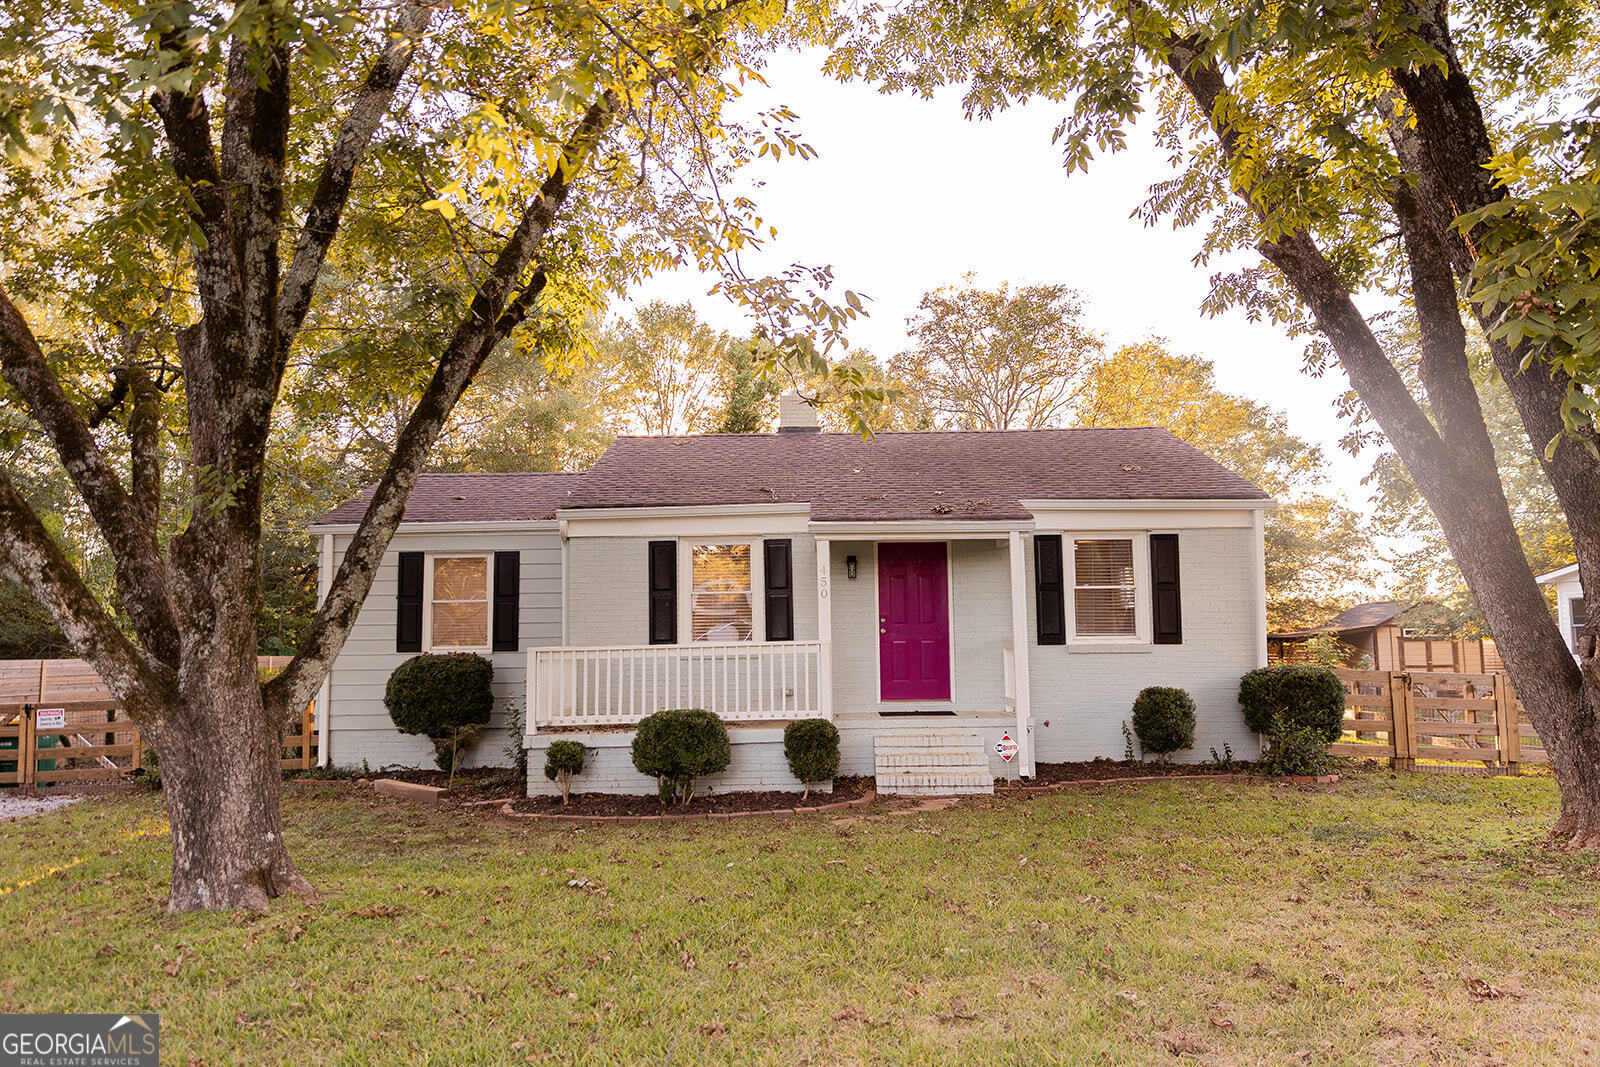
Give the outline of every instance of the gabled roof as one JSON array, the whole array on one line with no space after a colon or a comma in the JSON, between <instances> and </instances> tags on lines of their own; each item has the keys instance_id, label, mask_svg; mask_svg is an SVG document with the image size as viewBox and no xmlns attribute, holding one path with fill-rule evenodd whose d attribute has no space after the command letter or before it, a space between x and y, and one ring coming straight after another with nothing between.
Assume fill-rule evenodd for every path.
<instances>
[{"instance_id":1,"label":"gabled roof","mask_svg":"<svg viewBox=\"0 0 1600 1067\"><path fill-rule=\"evenodd\" d=\"M1577 573L1579 566L1575 563L1537 576L1537 582L1544 584L1554 583Z\"/></svg>"},{"instance_id":2,"label":"gabled roof","mask_svg":"<svg viewBox=\"0 0 1600 1067\"><path fill-rule=\"evenodd\" d=\"M1270 638L1309 638L1326 632L1344 633L1377 628L1393 621L1425 601L1408 602L1380 601L1358 604L1340 613L1321 626L1307 630L1269 634Z\"/></svg>"},{"instance_id":3,"label":"gabled roof","mask_svg":"<svg viewBox=\"0 0 1600 1067\"><path fill-rule=\"evenodd\" d=\"M404 523L526 521L553 520L557 509L568 506L574 489L585 475L559 472L524 473L422 474L411 495L403 519ZM368 486L353 498L319 518L314 526L355 524L361 521L375 486Z\"/></svg>"},{"instance_id":4,"label":"gabled roof","mask_svg":"<svg viewBox=\"0 0 1600 1067\"><path fill-rule=\"evenodd\" d=\"M618 438L572 492L569 508L599 508L779 503L808 503L814 521L1025 520L1032 517L1023 500L1183 501L1188 500L1268 501L1268 494L1164 429L1136 428L971 432L945 431L881 433L867 440L844 432Z\"/></svg>"}]
</instances>

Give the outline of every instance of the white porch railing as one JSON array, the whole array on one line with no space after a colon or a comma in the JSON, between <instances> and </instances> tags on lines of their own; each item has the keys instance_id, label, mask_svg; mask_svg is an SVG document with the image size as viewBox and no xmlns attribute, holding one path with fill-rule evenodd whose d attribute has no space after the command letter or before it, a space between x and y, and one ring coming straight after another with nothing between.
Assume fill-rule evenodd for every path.
<instances>
[{"instance_id":1,"label":"white porch railing","mask_svg":"<svg viewBox=\"0 0 1600 1067\"><path fill-rule=\"evenodd\" d=\"M830 703L821 692L819 666L825 649L821 642L664 645L604 648L535 648L529 650L528 692L528 731L557 727L631 725L654 712L670 708L705 708L729 723L828 717Z\"/></svg>"}]
</instances>

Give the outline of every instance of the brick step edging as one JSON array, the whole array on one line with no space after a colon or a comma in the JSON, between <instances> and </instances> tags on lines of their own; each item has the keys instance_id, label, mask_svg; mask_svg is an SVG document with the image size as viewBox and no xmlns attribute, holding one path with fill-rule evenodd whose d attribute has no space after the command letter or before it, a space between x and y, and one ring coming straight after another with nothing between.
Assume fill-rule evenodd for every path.
<instances>
[{"instance_id":1,"label":"brick step edging","mask_svg":"<svg viewBox=\"0 0 1600 1067\"><path fill-rule=\"evenodd\" d=\"M507 802L499 809L502 815L512 818L571 823L599 823L632 824L662 822L703 821L731 821L736 819L766 817L788 817L830 812L864 806L877 798L876 791L871 791L855 799L814 806L731 812L693 812L652 815L589 815L562 813L518 812L512 809L512 802Z\"/></svg>"}]
</instances>

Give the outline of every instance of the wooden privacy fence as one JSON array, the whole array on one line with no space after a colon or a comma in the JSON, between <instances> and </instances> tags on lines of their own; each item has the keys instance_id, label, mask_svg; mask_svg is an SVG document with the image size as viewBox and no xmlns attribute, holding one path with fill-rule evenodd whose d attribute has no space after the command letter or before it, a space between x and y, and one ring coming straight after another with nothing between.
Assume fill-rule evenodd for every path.
<instances>
[{"instance_id":1,"label":"wooden privacy fence","mask_svg":"<svg viewBox=\"0 0 1600 1067\"><path fill-rule=\"evenodd\" d=\"M1516 773L1521 763L1548 762L1543 745L1524 716L1508 677L1503 674L1480 674L1372 671L1340 669L1335 672L1345 685L1345 736L1331 748L1335 754L1373 758L1388 757L1398 769L1416 769L1419 760L1429 763L1478 763Z\"/></svg>"},{"instance_id":2,"label":"wooden privacy fence","mask_svg":"<svg viewBox=\"0 0 1600 1067\"><path fill-rule=\"evenodd\" d=\"M131 723L96 672L81 660L0 660L0 787L114 780L140 768L145 749L136 726ZM315 765L319 741L315 728L314 702L303 711L294 733L283 736L281 764L285 769L308 769ZM258 662L263 672L280 669L290 657L261 657Z\"/></svg>"}]
</instances>

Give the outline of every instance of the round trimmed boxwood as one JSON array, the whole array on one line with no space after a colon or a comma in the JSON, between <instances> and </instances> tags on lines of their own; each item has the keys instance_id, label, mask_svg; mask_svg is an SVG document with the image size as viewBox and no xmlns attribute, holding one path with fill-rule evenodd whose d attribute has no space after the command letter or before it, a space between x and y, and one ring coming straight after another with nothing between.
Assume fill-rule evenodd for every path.
<instances>
[{"instance_id":1,"label":"round trimmed boxwood","mask_svg":"<svg viewBox=\"0 0 1600 1067\"><path fill-rule=\"evenodd\" d=\"M1337 674L1329 668L1303 665L1281 665L1249 671L1241 679L1239 698L1247 725L1255 732L1270 736L1280 727L1291 729L1308 728L1329 744L1338 740L1342 733L1345 714L1344 688Z\"/></svg>"},{"instance_id":2,"label":"round trimmed boxwood","mask_svg":"<svg viewBox=\"0 0 1600 1067\"><path fill-rule=\"evenodd\" d=\"M704 709L670 709L653 714L640 721L631 749L632 761L637 770L658 780L662 799L687 805L693 797L695 778L725 770L731 759L731 745L726 728L718 716Z\"/></svg>"},{"instance_id":3,"label":"round trimmed boxwood","mask_svg":"<svg viewBox=\"0 0 1600 1067\"><path fill-rule=\"evenodd\" d=\"M837 773L840 761L840 734L830 721L816 719L791 721L784 729L784 752L792 774L805 785L802 800L807 799L812 784L833 779Z\"/></svg>"},{"instance_id":4,"label":"round trimmed boxwood","mask_svg":"<svg viewBox=\"0 0 1600 1067\"><path fill-rule=\"evenodd\" d=\"M1196 706L1190 695L1181 688L1153 686L1143 689L1138 695L1132 708L1132 724L1143 752L1155 754L1164 761L1168 753L1193 747L1196 722Z\"/></svg>"},{"instance_id":5,"label":"round trimmed boxwood","mask_svg":"<svg viewBox=\"0 0 1600 1067\"><path fill-rule=\"evenodd\" d=\"M422 654L406 661L393 671L386 685L384 702L396 727L403 732L422 735L434 740L440 768L454 771L461 742L473 738L490 720L494 702L492 690L493 666L485 657L471 653Z\"/></svg>"}]
</instances>

